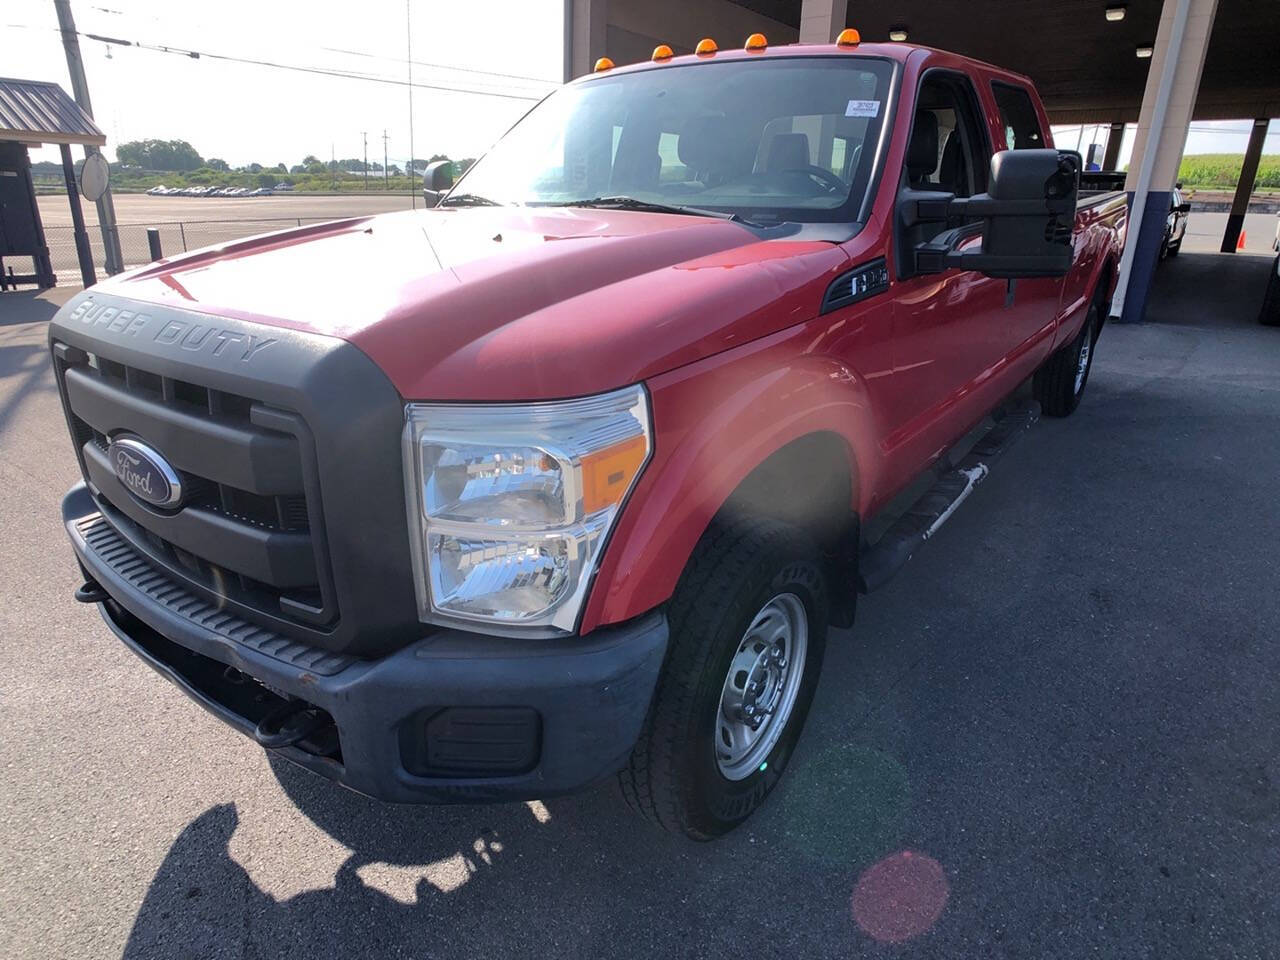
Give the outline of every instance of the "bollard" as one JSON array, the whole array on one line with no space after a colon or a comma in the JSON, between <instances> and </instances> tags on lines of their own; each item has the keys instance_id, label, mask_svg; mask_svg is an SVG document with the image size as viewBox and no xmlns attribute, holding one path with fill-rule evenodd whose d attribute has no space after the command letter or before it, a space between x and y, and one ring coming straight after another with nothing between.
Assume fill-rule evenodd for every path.
<instances>
[{"instance_id":1,"label":"bollard","mask_svg":"<svg viewBox=\"0 0 1280 960\"><path fill-rule=\"evenodd\" d=\"M156 261L163 259L159 230L156 228L148 228L146 232L151 260Z\"/></svg>"}]
</instances>

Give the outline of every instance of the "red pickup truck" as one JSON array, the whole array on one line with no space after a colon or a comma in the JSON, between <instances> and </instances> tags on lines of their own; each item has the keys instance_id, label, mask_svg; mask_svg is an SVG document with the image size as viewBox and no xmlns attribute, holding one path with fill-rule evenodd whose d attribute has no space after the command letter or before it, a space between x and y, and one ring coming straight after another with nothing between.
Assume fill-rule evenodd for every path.
<instances>
[{"instance_id":1,"label":"red pickup truck","mask_svg":"<svg viewBox=\"0 0 1280 960\"><path fill-rule=\"evenodd\" d=\"M765 47L758 40L742 51L714 51L597 71L550 94L451 188L447 169L431 170L435 208L311 226L198 251L118 276L73 298L49 328L54 367L83 479L64 499L64 521L85 579L76 598L97 605L120 640L214 714L291 760L360 792L397 802L468 801L547 797L618 773L628 802L664 827L704 839L730 830L759 805L784 772L814 694L829 625L851 625L856 594L884 583L986 474L991 458L1039 412L1067 416L1078 404L1113 287L1127 209L1123 195L1081 192L1079 155L1053 150L1045 112L1027 79L948 53L902 44Z\"/></svg>"}]
</instances>

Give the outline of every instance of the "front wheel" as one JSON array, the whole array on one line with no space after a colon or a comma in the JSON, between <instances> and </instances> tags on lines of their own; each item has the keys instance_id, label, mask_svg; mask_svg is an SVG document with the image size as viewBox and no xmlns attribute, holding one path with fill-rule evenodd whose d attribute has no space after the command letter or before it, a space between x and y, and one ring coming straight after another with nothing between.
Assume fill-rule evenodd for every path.
<instances>
[{"instance_id":1,"label":"front wheel","mask_svg":"<svg viewBox=\"0 0 1280 960\"><path fill-rule=\"evenodd\" d=\"M1055 352L1034 375L1033 391L1045 415L1057 417L1069 416L1078 406L1090 374L1096 341L1101 323L1098 304L1091 305L1080 333L1073 341Z\"/></svg>"},{"instance_id":2,"label":"front wheel","mask_svg":"<svg viewBox=\"0 0 1280 960\"><path fill-rule=\"evenodd\" d=\"M704 841L729 832L758 808L779 780L792 753L812 701L823 657L828 618L827 588L816 548L802 531L779 522L759 517L713 524L697 546L668 609L670 636L668 654L642 734L620 779L624 795L634 809L666 829Z\"/></svg>"}]
</instances>

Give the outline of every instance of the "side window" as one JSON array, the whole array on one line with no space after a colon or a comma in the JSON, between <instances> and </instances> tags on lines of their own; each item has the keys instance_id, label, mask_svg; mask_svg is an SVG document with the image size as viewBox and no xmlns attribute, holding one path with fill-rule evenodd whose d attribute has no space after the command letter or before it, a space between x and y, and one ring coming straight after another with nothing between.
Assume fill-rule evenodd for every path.
<instances>
[{"instance_id":1,"label":"side window","mask_svg":"<svg viewBox=\"0 0 1280 960\"><path fill-rule=\"evenodd\" d=\"M992 89L1005 133L1006 142L1009 149L1037 149L1045 147L1045 143L1036 112L1029 93L1026 89L1002 83L992 83Z\"/></svg>"},{"instance_id":2,"label":"side window","mask_svg":"<svg viewBox=\"0 0 1280 960\"><path fill-rule=\"evenodd\" d=\"M972 86L967 79L951 74L936 74L927 77L920 89L907 156L907 180L914 189L951 192L960 197L972 196L985 190L991 155L983 130Z\"/></svg>"}]
</instances>

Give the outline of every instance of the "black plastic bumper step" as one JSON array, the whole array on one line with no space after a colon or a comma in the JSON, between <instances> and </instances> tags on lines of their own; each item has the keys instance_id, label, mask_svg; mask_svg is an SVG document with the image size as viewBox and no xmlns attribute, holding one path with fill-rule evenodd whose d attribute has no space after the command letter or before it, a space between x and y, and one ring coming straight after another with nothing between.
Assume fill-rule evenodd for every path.
<instances>
[{"instance_id":1,"label":"black plastic bumper step","mask_svg":"<svg viewBox=\"0 0 1280 960\"><path fill-rule=\"evenodd\" d=\"M1040 406L1034 400L1002 411L991 428L959 462L943 470L935 483L874 543L863 547L859 560L858 590L863 593L868 593L886 584L910 559L918 548L938 531L960 505L989 474L991 464L1040 418Z\"/></svg>"}]
</instances>

